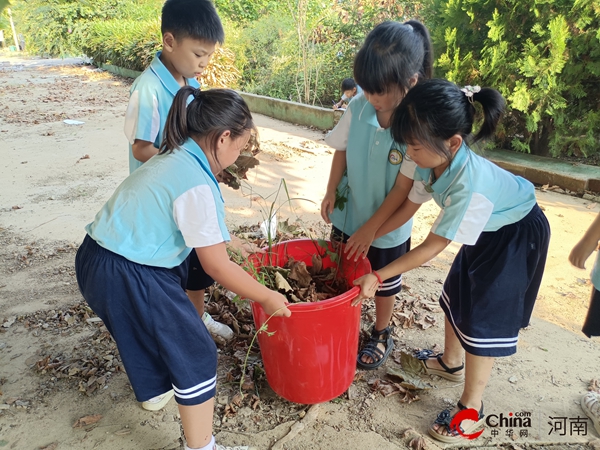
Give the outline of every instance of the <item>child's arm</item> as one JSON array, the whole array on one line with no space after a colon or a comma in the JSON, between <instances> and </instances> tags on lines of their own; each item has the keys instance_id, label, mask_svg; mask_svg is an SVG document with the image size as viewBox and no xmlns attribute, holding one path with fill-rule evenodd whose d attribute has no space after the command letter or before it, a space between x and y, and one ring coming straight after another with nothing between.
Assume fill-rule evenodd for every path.
<instances>
[{"instance_id":1,"label":"child's arm","mask_svg":"<svg viewBox=\"0 0 600 450\"><path fill-rule=\"evenodd\" d=\"M159 150L155 147L153 142L145 141L146 140L135 139L132 145L132 152L135 159L139 161L144 163L148 161L151 157L157 154Z\"/></svg>"},{"instance_id":2,"label":"child's arm","mask_svg":"<svg viewBox=\"0 0 600 450\"><path fill-rule=\"evenodd\" d=\"M590 255L598 246L600 239L600 213L599 213L582 238L575 246L572 250L569 256L569 261L576 267L583 269L585 269L585 263Z\"/></svg>"},{"instance_id":3,"label":"child's arm","mask_svg":"<svg viewBox=\"0 0 600 450\"><path fill-rule=\"evenodd\" d=\"M229 259L226 249L226 244L223 242L207 247L200 247L195 249L201 264L206 273L212 278L227 289L245 298L251 299L261 304L266 314L271 315L288 317L292 314L286 305L285 297L277 292L270 290L255 280L239 266Z\"/></svg>"},{"instance_id":4,"label":"child's arm","mask_svg":"<svg viewBox=\"0 0 600 450\"><path fill-rule=\"evenodd\" d=\"M342 178L347 166L346 157L346 152L337 150L334 154L328 183L326 193L321 205L321 215L326 223L331 223L329 216L333 211L335 203L336 194L336 190Z\"/></svg>"},{"instance_id":5,"label":"child's arm","mask_svg":"<svg viewBox=\"0 0 600 450\"><path fill-rule=\"evenodd\" d=\"M424 242L415 248L381 269L377 271L380 279L384 280L406 272L420 266L433 258L443 251L451 242L448 239L430 232ZM355 280L354 284L361 286L361 291L358 297L352 303L353 306L359 305L363 299L373 297L379 286L379 282L377 276L372 273Z\"/></svg>"},{"instance_id":6,"label":"child's arm","mask_svg":"<svg viewBox=\"0 0 600 450\"><path fill-rule=\"evenodd\" d=\"M361 255L366 255L375 237L383 236L384 234L377 232L380 228L393 213L405 202L413 184L413 180L399 172L394 186L386 197L384 201L371 218L356 231L348 240L345 249L347 259L351 259L353 255L356 262ZM389 232L396 228L392 228L386 232Z\"/></svg>"}]
</instances>

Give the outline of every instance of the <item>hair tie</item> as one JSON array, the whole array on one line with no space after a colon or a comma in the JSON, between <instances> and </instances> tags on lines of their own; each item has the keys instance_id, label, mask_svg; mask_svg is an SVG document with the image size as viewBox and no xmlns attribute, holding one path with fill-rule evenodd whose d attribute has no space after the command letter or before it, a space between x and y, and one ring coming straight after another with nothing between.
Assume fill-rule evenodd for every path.
<instances>
[{"instance_id":1,"label":"hair tie","mask_svg":"<svg viewBox=\"0 0 600 450\"><path fill-rule=\"evenodd\" d=\"M466 96L471 104L473 104L474 100L473 99L474 94L478 93L482 90L480 86L472 86L468 85L463 88L460 89Z\"/></svg>"},{"instance_id":2,"label":"hair tie","mask_svg":"<svg viewBox=\"0 0 600 450\"><path fill-rule=\"evenodd\" d=\"M199 88L195 88L193 92L194 99L199 99L202 93L201 89Z\"/></svg>"}]
</instances>

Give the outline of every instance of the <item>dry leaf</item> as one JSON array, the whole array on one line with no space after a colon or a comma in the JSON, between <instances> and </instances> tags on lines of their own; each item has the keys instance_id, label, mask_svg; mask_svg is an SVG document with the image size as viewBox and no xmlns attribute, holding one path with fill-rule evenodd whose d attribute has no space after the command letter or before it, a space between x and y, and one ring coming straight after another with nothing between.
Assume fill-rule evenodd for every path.
<instances>
[{"instance_id":1,"label":"dry leaf","mask_svg":"<svg viewBox=\"0 0 600 450\"><path fill-rule=\"evenodd\" d=\"M77 420L73 426L73 428L79 428L87 426L95 423L99 421L103 416L100 414L96 414L98 415L93 415L85 416Z\"/></svg>"},{"instance_id":2,"label":"dry leaf","mask_svg":"<svg viewBox=\"0 0 600 450\"><path fill-rule=\"evenodd\" d=\"M288 292L293 290L289 283L288 282L283 276L280 272L275 272L275 283L278 290L283 290L284 292Z\"/></svg>"},{"instance_id":3,"label":"dry leaf","mask_svg":"<svg viewBox=\"0 0 600 450\"><path fill-rule=\"evenodd\" d=\"M40 448L39 450L55 450L57 448L58 444L57 442L54 442L46 446Z\"/></svg>"},{"instance_id":4,"label":"dry leaf","mask_svg":"<svg viewBox=\"0 0 600 450\"><path fill-rule=\"evenodd\" d=\"M427 448L426 446L426 442L422 436L420 436L413 438L409 443L409 447L415 450L423 450Z\"/></svg>"},{"instance_id":5,"label":"dry leaf","mask_svg":"<svg viewBox=\"0 0 600 450\"><path fill-rule=\"evenodd\" d=\"M308 271L306 263L302 262L294 262L291 266L290 274L289 274L288 278L297 281L300 286L305 288L309 286L312 280L312 277Z\"/></svg>"}]
</instances>

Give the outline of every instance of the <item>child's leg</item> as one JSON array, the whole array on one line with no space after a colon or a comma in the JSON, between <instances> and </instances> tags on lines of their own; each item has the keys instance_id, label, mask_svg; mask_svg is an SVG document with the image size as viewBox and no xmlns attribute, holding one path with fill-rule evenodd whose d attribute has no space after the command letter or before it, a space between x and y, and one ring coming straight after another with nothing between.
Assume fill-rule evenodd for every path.
<instances>
[{"instance_id":1,"label":"child's leg","mask_svg":"<svg viewBox=\"0 0 600 450\"><path fill-rule=\"evenodd\" d=\"M360 350L358 357L358 364L364 369L375 369L384 363L393 348L394 344L389 327L390 322L393 314L396 294L400 292L402 284L402 276L398 275L384 281L375 297L376 317L370 339L363 349ZM367 255L373 269L374 270L380 269L409 251L410 249L410 237L406 242L396 247L383 249L371 247Z\"/></svg>"},{"instance_id":2,"label":"child's leg","mask_svg":"<svg viewBox=\"0 0 600 450\"><path fill-rule=\"evenodd\" d=\"M395 295L382 297L383 296L376 296L375 299L376 314L375 327L376 330L380 331L386 328L389 324L391 320L393 314L395 301Z\"/></svg>"},{"instance_id":3,"label":"child's leg","mask_svg":"<svg viewBox=\"0 0 600 450\"><path fill-rule=\"evenodd\" d=\"M214 397L200 404L191 406L178 405L180 415L187 446L194 449L203 447L209 444L212 438L214 405Z\"/></svg>"},{"instance_id":4,"label":"child's leg","mask_svg":"<svg viewBox=\"0 0 600 450\"><path fill-rule=\"evenodd\" d=\"M465 373L465 385L460 399L460 403L467 408L472 408L479 412L483 404L482 402L483 394L489 380L495 358L478 356L466 352ZM449 435L448 430L446 426L434 423L431 428L436 432L442 435ZM451 418L459 411L459 407L457 406L450 411Z\"/></svg>"},{"instance_id":5,"label":"child's leg","mask_svg":"<svg viewBox=\"0 0 600 450\"><path fill-rule=\"evenodd\" d=\"M200 317L202 317L204 313L205 307L205 301L204 297L205 293L205 289L200 290L186 290L187 295L197 311Z\"/></svg>"},{"instance_id":6,"label":"child's leg","mask_svg":"<svg viewBox=\"0 0 600 450\"><path fill-rule=\"evenodd\" d=\"M463 364L464 350L451 325L447 317L445 317L445 330L444 352L441 358L444 364L448 367L453 368L457 368ZM428 369L435 369L441 371L445 370L443 366L438 362L437 357L430 357L425 362L425 364ZM453 372L457 375L462 374L464 369Z\"/></svg>"},{"instance_id":7,"label":"child's leg","mask_svg":"<svg viewBox=\"0 0 600 450\"><path fill-rule=\"evenodd\" d=\"M193 250L188 257L188 275L186 285L186 292L190 300L209 331L214 336L218 336L226 340L228 340L234 337L233 330L225 324L215 321L209 314L205 312L205 302L204 297L206 288L212 286L214 281L204 270L202 267L195 250Z\"/></svg>"}]
</instances>

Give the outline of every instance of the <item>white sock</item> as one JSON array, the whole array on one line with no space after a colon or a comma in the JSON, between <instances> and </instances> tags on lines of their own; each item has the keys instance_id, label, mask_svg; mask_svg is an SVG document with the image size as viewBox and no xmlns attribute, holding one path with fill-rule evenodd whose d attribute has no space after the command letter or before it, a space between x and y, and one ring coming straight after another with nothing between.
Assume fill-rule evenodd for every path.
<instances>
[{"instance_id":1,"label":"white sock","mask_svg":"<svg viewBox=\"0 0 600 450\"><path fill-rule=\"evenodd\" d=\"M211 440L206 446L199 448L194 448L196 449L189 447L186 443L185 447L185 450L213 450L215 445L215 439L213 435L211 438Z\"/></svg>"}]
</instances>

